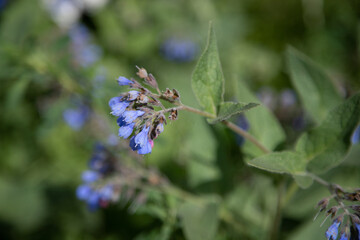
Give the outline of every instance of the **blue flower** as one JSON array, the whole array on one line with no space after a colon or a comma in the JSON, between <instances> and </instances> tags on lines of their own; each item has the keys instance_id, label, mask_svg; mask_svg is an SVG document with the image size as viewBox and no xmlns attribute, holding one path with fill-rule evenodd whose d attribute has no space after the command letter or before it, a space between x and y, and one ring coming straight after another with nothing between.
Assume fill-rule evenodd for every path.
<instances>
[{"instance_id":1,"label":"blue flower","mask_svg":"<svg viewBox=\"0 0 360 240\"><path fill-rule=\"evenodd\" d=\"M119 85L122 86L129 85L133 83L133 82L125 77L121 76L117 79Z\"/></svg>"},{"instance_id":2,"label":"blue flower","mask_svg":"<svg viewBox=\"0 0 360 240\"><path fill-rule=\"evenodd\" d=\"M147 127L145 125L141 132L136 135L134 140L136 145L140 145L140 147L142 147L149 142L148 135L150 128L151 127Z\"/></svg>"},{"instance_id":3,"label":"blue flower","mask_svg":"<svg viewBox=\"0 0 360 240\"><path fill-rule=\"evenodd\" d=\"M99 179L100 176L99 175L97 172L89 170L85 171L84 171L82 175L82 179L85 183L89 183L94 182Z\"/></svg>"},{"instance_id":4,"label":"blue flower","mask_svg":"<svg viewBox=\"0 0 360 240\"><path fill-rule=\"evenodd\" d=\"M163 132L164 130L164 124L163 123L159 123L156 128L157 133L159 134Z\"/></svg>"},{"instance_id":5,"label":"blue flower","mask_svg":"<svg viewBox=\"0 0 360 240\"><path fill-rule=\"evenodd\" d=\"M146 142L144 146L140 146L139 151L138 149L138 154L146 154L151 153L152 149L150 141L148 139L147 144Z\"/></svg>"},{"instance_id":6,"label":"blue flower","mask_svg":"<svg viewBox=\"0 0 360 240\"><path fill-rule=\"evenodd\" d=\"M342 234L340 238L340 240L348 240L348 237L346 233L345 232L343 233Z\"/></svg>"},{"instance_id":7,"label":"blue flower","mask_svg":"<svg viewBox=\"0 0 360 240\"><path fill-rule=\"evenodd\" d=\"M98 191L92 191L88 198L87 199L88 208L93 211L94 210L95 210L99 207L100 195Z\"/></svg>"},{"instance_id":8,"label":"blue flower","mask_svg":"<svg viewBox=\"0 0 360 240\"><path fill-rule=\"evenodd\" d=\"M120 127L119 130L119 134L118 134L119 136L124 138L125 139L127 138L132 134L135 123L130 123L132 124L125 125Z\"/></svg>"},{"instance_id":9,"label":"blue flower","mask_svg":"<svg viewBox=\"0 0 360 240\"><path fill-rule=\"evenodd\" d=\"M330 240L335 240L337 237L338 233L338 229L340 225L340 222L337 218L328 229L325 234L327 239Z\"/></svg>"},{"instance_id":10,"label":"blue flower","mask_svg":"<svg viewBox=\"0 0 360 240\"><path fill-rule=\"evenodd\" d=\"M143 115L146 112L139 110L131 110L129 111L125 111L122 116L124 117L124 121L128 124L132 123L135 119Z\"/></svg>"},{"instance_id":11,"label":"blue flower","mask_svg":"<svg viewBox=\"0 0 360 240\"><path fill-rule=\"evenodd\" d=\"M109 105L112 111L111 114L115 116L119 116L123 114L128 106L130 105L130 103L126 101L122 101L122 97L115 97L111 99L110 98Z\"/></svg>"},{"instance_id":12,"label":"blue flower","mask_svg":"<svg viewBox=\"0 0 360 240\"><path fill-rule=\"evenodd\" d=\"M136 151L140 149L140 146L135 143L135 136L131 137L130 140L129 145L133 151Z\"/></svg>"},{"instance_id":13,"label":"blue flower","mask_svg":"<svg viewBox=\"0 0 360 240\"><path fill-rule=\"evenodd\" d=\"M113 190L113 186L111 185L108 185L104 186L104 187L100 189L100 192L99 190L101 200L108 201L112 199L113 197L114 192Z\"/></svg>"},{"instance_id":14,"label":"blue flower","mask_svg":"<svg viewBox=\"0 0 360 240\"><path fill-rule=\"evenodd\" d=\"M356 144L360 142L360 125L358 126L357 127L353 133L351 138L351 142L352 144Z\"/></svg>"},{"instance_id":15,"label":"blue flower","mask_svg":"<svg viewBox=\"0 0 360 240\"><path fill-rule=\"evenodd\" d=\"M79 200L84 200L88 199L88 198L92 192L92 190L90 186L86 184L83 184L78 187L76 191L76 195Z\"/></svg>"},{"instance_id":16,"label":"blue flower","mask_svg":"<svg viewBox=\"0 0 360 240\"><path fill-rule=\"evenodd\" d=\"M193 60L196 54L198 49L196 44L193 42L188 40L184 40L171 38L164 42L161 49L164 55L168 60L175 61L185 62Z\"/></svg>"},{"instance_id":17,"label":"blue flower","mask_svg":"<svg viewBox=\"0 0 360 240\"><path fill-rule=\"evenodd\" d=\"M128 100L131 101L135 100L139 95L140 93L138 91L132 90L134 91L129 91L128 94Z\"/></svg>"},{"instance_id":18,"label":"blue flower","mask_svg":"<svg viewBox=\"0 0 360 240\"><path fill-rule=\"evenodd\" d=\"M73 129L76 130L80 130L88 119L90 112L87 106L79 106L78 108L66 109L63 113L63 118L66 123Z\"/></svg>"}]
</instances>

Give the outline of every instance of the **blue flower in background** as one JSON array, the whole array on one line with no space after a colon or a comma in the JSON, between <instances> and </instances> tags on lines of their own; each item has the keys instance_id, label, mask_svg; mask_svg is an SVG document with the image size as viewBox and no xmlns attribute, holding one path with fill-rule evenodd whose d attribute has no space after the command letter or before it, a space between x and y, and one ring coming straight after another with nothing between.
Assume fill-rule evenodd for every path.
<instances>
[{"instance_id":1,"label":"blue flower in background","mask_svg":"<svg viewBox=\"0 0 360 240\"><path fill-rule=\"evenodd\" d=\"M83 68L89 67L98 61L102 54L102 51L100 47L95 44L92 44L89 30L83 25L75 25L70 29L69 34L71 41L72 46L72 50L74 54L75 61L80 64Z\"/></svg>"},{"instance_id":2,"label":"blue flower in background","mask_svg":"<svg viewBox=\"0 0 360 240\"><path fill-rule=\"evenodd\" d=\"M6 6L7 2L7 0L0 0L0 10L1 10Z\"/></svg>"},{"instance_id":3,"label":"blue flower in background","mask_svg":"<svg viewBox=\"0 0 360 240\"><path fill-rule=\"evenodd\" d=\"M66 109L63 113L63 118L66 123L73 129L76 130L80 130L86 122L88 119L90 115L90 109L86 106L80 106L76 108L72 108Z\"/></svg>"},{"instance_id":4,"label":"blue flower in background","mask_svg":"<svg viewBox=\"0 0 360 240\"><path fill-rule=\"evenodd\" d=\"M247 119L244 114L240 114L237 119L236 122L237 125L243 130L248 131L250 127L250 125ZM237 134L236 135L236 140L239 146L241 146L245 143L245 139L241 136Z\"/></svg>"},{"instance_id":5,"label":"blue flower in background","mask_svg":"<svg viewBox=\"0 0 360 240\"><path fill-rule=\"evenodd\" d=\"M330 240L335 240L337 237L338 233L338 229L340 225L340 222L337 218L328 229L325 234L327 239Z\"/></svg>"},{"instance_id":6,"label":"blue flower in background","mask_svg":"<svg viewBox=\"0 0 360 240\"><path fill-rule=\"evenodd\" d=\"M97 181L100 177L99 173L95 172L96 171L86 170L88 171L84 171L82 175L82 179L85 183L89 183Z\"/></svg>"},{"instance_id":7,"label":"blue flower in background","mask_svg":"<svg viewBox=\"0 0 360 240\"><path fill-rule=\"evenodd\" d=\"M351 139L351 143L354 144L358 144L360 141L360 125L358 126L357 127L353 133Z\"/></svg>"},{"instance_id":8,"label":"blue flower in background","mask_svg":"<svg viewBox=\"0 0 360 240\"><path fill-rule=\"evenodd\" d=\"M163 43L161 47L161 51L166 59L173 61L185 62L192 61L195 57L198 51L198 46L193 42L194 41L171 38L169 39L168 39L164 42Z\"/></svg>"}]
</instances>

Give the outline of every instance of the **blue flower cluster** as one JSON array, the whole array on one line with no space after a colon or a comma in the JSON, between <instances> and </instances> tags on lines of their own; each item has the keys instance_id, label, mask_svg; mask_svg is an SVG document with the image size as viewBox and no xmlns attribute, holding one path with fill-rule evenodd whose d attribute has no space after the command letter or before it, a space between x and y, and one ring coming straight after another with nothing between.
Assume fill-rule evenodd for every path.
<instances>
[{"instance_id":1,"label":"blue flower cluster","mask_svg":"<svg viewBox=\"0 0 360 240\"><path fill-rule=\"evenodd\" d=\"M84 183L77 188L76 193L77 198L86 202L90 210L95 210L101 207L106 207L110 202L114 202L118 198L118 194L115 190L114 185L110 183L104 184L106 178L113 172L114 168L113 161L104 146L98 144L95 148L93 155L89 162L89 170L84 171L82 175L82 182Z\"/></svg>"},{"instance_id":2,"label":"blue flower cluster","mask_svg":"<svg viewBox=\"0 0 360 240\"><path fill-rule=\"evenodd\" d=\"M147 154L152 152L153 144L154 144L153 140L157 138L159 134L163 132L166 122L164 114L164 111L155 111L154 107L159 106L159 102L150 91L145 88L133 79L130 80L121 76L117 79L119 86L129 86L134 89L139 89L127 92L118 97L114 97L108 102L111 109L111 114L118 117L117 122L119 127L118 136L124 139L130 138L130 146L133 151L137 151L138 154ZM151 74L147 74L146 70L142 68L139 71L138 75L146 80L154 86L157 86L155 79Z\"/></svg>"}]
</instances>

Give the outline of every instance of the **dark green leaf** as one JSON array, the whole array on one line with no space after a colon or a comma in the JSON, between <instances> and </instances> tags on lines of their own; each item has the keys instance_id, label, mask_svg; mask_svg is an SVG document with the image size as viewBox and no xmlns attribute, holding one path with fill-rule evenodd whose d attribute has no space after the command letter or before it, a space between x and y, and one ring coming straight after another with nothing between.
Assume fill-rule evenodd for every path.
<instances>
[{"instance_id":1,"label":"dark green leaf","mask_svg":"<svg viewBox=\"0 0 360 240\"><path fill-rule=\"evenodd\" d=\"M259 105L258 103L249 103L231 102L222 102L219 107L219 111L217 117L208 121L212 124L214 124L227 119L233 116L234 115L239 114L250 109L255 107Z\"/></svg>"},{"instance_id":2,"label":"dark green leaf","mask_svg":"<svg viewBox=\"0 0 360 240\"><path fill-rule=\"evenodd\" d=\"M316 173L322 173L336 166L342 162L350 146L350 138L353 131L357 125L360 119L360 92L333 109L329 113L323 122L319 126L303 135L302 136L297 143L296 148L297 151L305 154L308 165L308 169Z\"/></svg>"},{"instance_id":3,"label":"dark green leaf","mask_svg":"<svg viewBox=\"0 0 360 240\"><path fill-rule=\"evenodd\" d=\"M342 100L331 81L324 71L310 59L292 47L287 48L287 62L292 82L295 87L306 110L310 114L314 121L318 123L322 121L330 109L340 103Z\"/></svg>"},{"instance_id":4,"label":"dark green leaf","mask_svg":"<svg viewBox=\"0 0 360 240\"><path fill-rule=\"evenodd\" d=\"M186 202L181 206L179 210L179 214L181 218L182 225L186 239L191 240L209 240L214 239L217 231L218 221L218 204L214 202L210 202L205 205L198 205L194 203Z\"/></svg>"},{"instance_id":5,"label":"dark green leaf","mask_svg":"<svg viewBox=\"0 0 360 240\"><path fill-rule=\"evenodd\" d=\"M224 79L218 53L217 44L214 30L210 22L208 41L207 45L197 64L192 76L192 87L196 97L199 103L203 108L206 111L214 115L217 115L217 109L220 103L223 102L224 83Z\"/></svg>"}]
</instances>

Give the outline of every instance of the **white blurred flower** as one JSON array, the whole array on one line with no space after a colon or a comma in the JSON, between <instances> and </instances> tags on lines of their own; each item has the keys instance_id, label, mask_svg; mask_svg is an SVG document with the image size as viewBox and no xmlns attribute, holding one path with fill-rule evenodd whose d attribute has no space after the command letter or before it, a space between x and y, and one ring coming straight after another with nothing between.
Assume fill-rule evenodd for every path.
<instances>
[{"instance_id":1,"label":"white blurred flower","mask_svg":"<svg viewBox=\"0 0 360 240\"><path fill-rule=\"evenodd\" d=\"M68 29L75 23L79 20L83 7L81 0L43 0L44 5L51 15L53 19L61 28Z\"/></svg>"}]
</instances>

